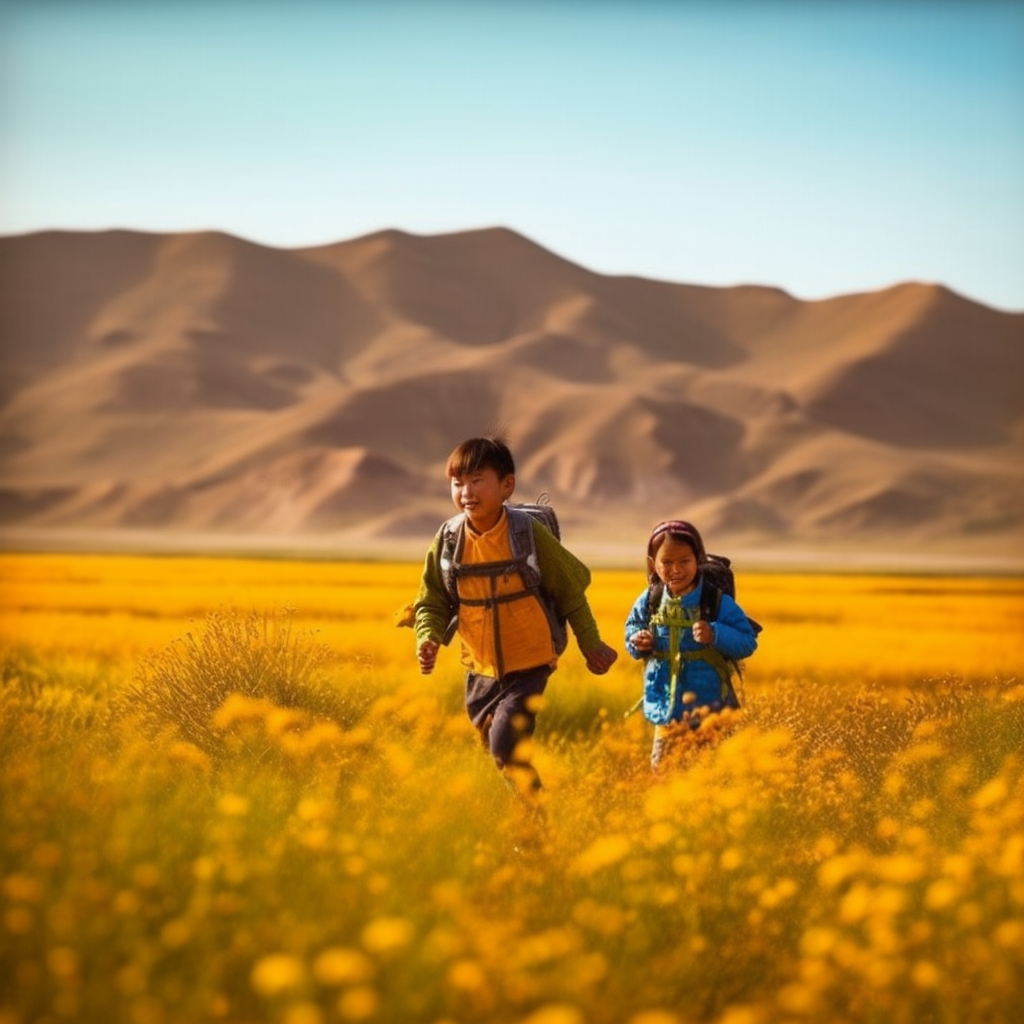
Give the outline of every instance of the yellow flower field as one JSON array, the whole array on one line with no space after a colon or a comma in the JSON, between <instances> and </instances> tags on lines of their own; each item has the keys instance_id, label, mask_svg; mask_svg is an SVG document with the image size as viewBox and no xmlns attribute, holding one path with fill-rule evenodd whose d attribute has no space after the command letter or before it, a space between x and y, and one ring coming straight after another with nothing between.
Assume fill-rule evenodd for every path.
<instances>
[{"instance_id":1,"label":"yellow flower field","mask_svg":"<svg viewBox=\"0 0 1024 1024\"><path fill-rule=\"evenodd\" d=\"M418 676L411 632L394 628L393 615L415 592L419 566L312 561L0 554L0 1024L56 1022L283 1024L660 1024L879 1021L1010 1021L1024 1002L1024 586L1020 579L739 574L740 602L766 629L745 674L745 709L709 743L687 745L657 777L646 766L651 727L626 712L640 692L640 666L624 656L606 677L590 677L572 645L549 687L534 746L546 787L541 810L526 808L489 763L462 711L458 654L446 649L432 678ZM606 638L621 650L623 621L643 584L642 572L596 571L590 598Z\"/></svg>"}]
</instances>

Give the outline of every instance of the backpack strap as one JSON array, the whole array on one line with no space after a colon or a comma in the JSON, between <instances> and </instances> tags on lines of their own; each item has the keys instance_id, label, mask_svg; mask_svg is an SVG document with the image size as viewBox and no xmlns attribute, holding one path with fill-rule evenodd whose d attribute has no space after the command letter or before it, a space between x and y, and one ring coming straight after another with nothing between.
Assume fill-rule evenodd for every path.
<instances>
[{"instance_id":1,"label":"backpack strap","mask_svg":"<svg viewBox=\"0 0 1024 1024\"><path fill-rule=\"evenodd\" d=\"M645 627L649 629L651 618L660 606L664 592L664 585L659 579L649 585L646 592L645 611Z\"/></svg>"},{"instance_id":2,"label":"backpack strap","mask_svg":"<svg viewBox=\"0 0 1024 1024\"><path fill-rule=\"evenodd\" d=\"M454 605L458 605L457 578L458 559L461 554L464 542L465 516L462 512L445 521L440 530L439 565L444 585L450 601Z\"/></svg>"},{"instance_id":3,"label":"backpack strap","mask_svg":"<svg viewBox=\"0 0 1024 1024\"><path fill-rule=\"evenodd\" d=\"M506 506L505 510L509 521L509 537L511 554L525 585L528 589L541 588L542 581L533 526L534 520L530 514L516 507Z\"/></svg>"},{"instance_id":4,"label":"backpack strap","mask_svg":"<svg viewBox=\"0 0 1024 1024\"><path fill-rule=\"evenodd\" d=\"M464 538L465 515L460 513L443 523L439 532L439 566L444 587L449 605L449 621L445 629L441 642L446 646L451 642L458 630L458 610L459 604L457 586L457 560L462 550Z\"/></svg>"},{"instance_id":5,"label":"backpack strap","mask_svg":"<svg viewBox=\"0 0 1024 1024\"><path fill-rule=\"evenodd\" d=\"M553 600L544 585L537 550L534 526L539 519L527 509L533 506L519 507L506 505L506 513L509 517L509 529L510 547L513 558L527 592L535 595L545 613L556 652L560 655L566 649L568 638L566 619L559 612ZM554 523L552 535L558 538L558 525L552 510L551 517ZM541 516L543 526L547 524L548 516ZM551 507L542 504L535 507L543 510Z\"/></svg>"},{"instance_id":6,"label":"backpack strap","mask_svg":"<svg viewBox=\"0 0 1024 1024\"><path fill-rule=\"evenodd\" d=\"M700 604L700 619L710 623L717 620L721 604L722 591L704 576Z\"/></svg>"}]
</instances>

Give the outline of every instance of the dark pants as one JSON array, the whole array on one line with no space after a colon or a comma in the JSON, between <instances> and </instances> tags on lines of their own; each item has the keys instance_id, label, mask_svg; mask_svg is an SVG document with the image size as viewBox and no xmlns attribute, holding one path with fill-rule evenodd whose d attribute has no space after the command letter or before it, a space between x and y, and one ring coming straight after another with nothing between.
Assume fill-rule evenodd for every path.
<instances>
[{"instance_id":1,"label":"dark pants","mask_svg":"<svg viewBox=\"0 0 1024 1024\"><path fill-rule=\"evenodd\" d=\"M518 745L534 734L537 710L534 699L542 695L553 669L550 665L507 673L502 680L470 672L466 679L466 707L469 717L499 768L507 772L519 789L533 790L541 788L540 778Z\"/></svg>"}]
</instances>

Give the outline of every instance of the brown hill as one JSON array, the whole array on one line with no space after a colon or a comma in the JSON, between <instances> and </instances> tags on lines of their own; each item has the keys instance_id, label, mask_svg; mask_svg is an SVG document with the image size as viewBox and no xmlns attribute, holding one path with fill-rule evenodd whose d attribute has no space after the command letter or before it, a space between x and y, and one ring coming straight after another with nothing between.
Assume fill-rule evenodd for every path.
<instances>
[{"instance_id":1,"label":"brown hill","mask_svg":"<svg viewBox=\"0 0 1024 1024\"><path fill-rule=\"evenodd\" d=\"M371 547L403 541L420 547L449 508L442 464L453 443L503 425L517 454L521 495L549 490L577 544L640 550L650 521L672 514L694 517L718 547L803 548L1024 555L1024 316L987 309L937 286L907 284L878 292L804 303L769 287L708 288L592 273L505 229L426 237L388 231L325 247L277 251L222 234L46 233L0 239L0 526L8 544L70 530L83 537L146 529L152 535Z\"/></svg>"}]
</instances>

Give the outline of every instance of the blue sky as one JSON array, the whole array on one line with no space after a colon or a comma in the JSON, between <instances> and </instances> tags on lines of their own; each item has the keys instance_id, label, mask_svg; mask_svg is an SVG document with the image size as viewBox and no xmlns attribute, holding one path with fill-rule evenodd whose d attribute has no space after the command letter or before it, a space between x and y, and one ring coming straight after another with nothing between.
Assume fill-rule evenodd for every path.
<instances>
[{"instance_id":1,"label":"blue sky","mask_svg":"<svg viewBox=\"0 0 1024 1024\"><path fill-rule=\"evenodd\" d=\"M663 0L290 0L0 0L0 235L45 229L225 230L264 244L289 247L343 240L388 227L429 234L502 224L593 270L709 285L766 284L809 299L879 288L905 280L937 282L1001 309L1024 310L1024 2L727 0L716 3Z\"/></svg>"}]
</instances>

